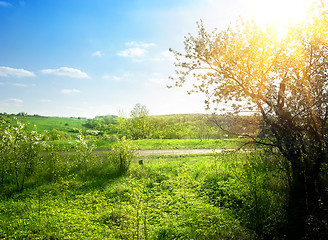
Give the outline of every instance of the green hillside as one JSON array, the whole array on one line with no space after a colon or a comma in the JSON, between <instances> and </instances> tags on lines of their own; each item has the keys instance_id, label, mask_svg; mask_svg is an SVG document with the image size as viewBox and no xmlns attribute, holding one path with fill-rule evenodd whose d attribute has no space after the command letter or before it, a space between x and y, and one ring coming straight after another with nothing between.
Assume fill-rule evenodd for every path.
<instances>
[{"instance_id":1,"label":"green hillside","mask_svg":"<svg viewBox=\"0 0 328 240\"><path fill-rule=\"evenodd\" d=\"M11 118L16 118L25 124L28 124L27 127L30 130L34 129L33 128L35 124L38 132L41 133L45 131L50 131L54 129L61 131L70 133L74 133L78 132L79 129L84 129L83 124L86 123L87 119L83 118L76 118L54 117L50 117L35 115L28 115L19 114L15 115L5 115L6 117ZM4 113L0 115L4 116Z\"/></svg>"}]
</instances>

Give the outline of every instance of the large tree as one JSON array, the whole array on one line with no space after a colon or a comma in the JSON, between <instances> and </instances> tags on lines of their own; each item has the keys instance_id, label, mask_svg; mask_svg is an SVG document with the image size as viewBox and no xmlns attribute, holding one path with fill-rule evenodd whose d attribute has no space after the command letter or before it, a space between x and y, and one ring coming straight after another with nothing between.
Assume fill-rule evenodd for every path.
<instances>
[{"instance_id":1,"label":"large tree","mask_svg":"<svg viewBox=\"0 0 328 240\"><path fill-rule=\"evenodd\" d=\"M322 0L310 11L307 19L302 23L291 25L283 38L274 27L263 27L252 21L239 20L237 23L222 31L207 32L202 22L198 24L199 30L196 36L188 35L185 40L185 52L181 53L172 50L176 57L177 76L172 77L176 86L182 86L187 82L193 82L192 92L204 92L208 97L206 104L208 108L217 108L221 103L225 103L227 109L237 114L245 110L256 112L262 116L261 130L265 130L271 134L260 135L267 137L252 136L253 140L261 144L276 147L283 155L291 171L291 178L288 211L288 230L290 238L299 238L309 232L318 237L327 233L327 185L323 184L320 177L322 166L328 163L327 146L328 96L328 10L327 5ZM306 225L314 229L305 229ZM321 230L315 232L314 227Z\"/></svg>"}]
</instances>

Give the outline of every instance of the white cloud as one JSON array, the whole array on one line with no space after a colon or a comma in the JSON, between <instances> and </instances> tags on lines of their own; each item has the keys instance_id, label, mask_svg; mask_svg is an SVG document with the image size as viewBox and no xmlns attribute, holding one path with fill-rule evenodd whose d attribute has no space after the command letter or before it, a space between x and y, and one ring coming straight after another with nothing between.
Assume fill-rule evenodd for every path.
<instances>
[{"instance_id":1,"label":"white cloud","mask_svg":"<svg viewBox=\"0 0 328 240\"><path fill-rule=\"evenodd\" d=\"M35 77L35 74L32 72L22 69L18 69L7 67L2 66L1 68L0 66L0 77L10 77L8 76L17 77Z\"/></svg>"},{"instance_id":2,"label":"white cloud","mask_svg":"<svg viewBox=\"0 0 328 240\"><path fill-rule=\"evenodd\" d=\"M131 58L140 57L144 57L147 52L148 52L147 50L142 48L137 47L135 48L129 48L125 50L121 51L117 53L118 56Z\"/></svg>"},{"instance_id":3,"label":"white cloud","mask_svg":"<svg viewBox=\"0 0 328 240\"><path fill-rule=\"evenodd\" d=\"M86 78L90 77L87 74L87 73L81 71L81 70L73 68L65 67L61 67L57 69L45 69L40 71L44 74L59 76L64 76L74 78Z\"/></svg>"},{"instance_id":4,"label":"white cloud","mask_svg":"<svg viewBox=\"0 0 328 240\"><path fill-rule=\"evenodd\" d=\"M47 99L41 99L40 102L45 103L49 103L53 102L53 100Z\"/></svg>"},{"instance_id":5,"label":"white cloud","mask_svg":"<svg viewBox=\"0 0 328 240\"><path fill-rule=\"evenodd\" d=\"M120 77L113 75L105 75L101 78L108 80L112 80L119 81L122 79Z\"/></svg>"},{"instance_id":6,"label":"white cloud","mask_svg":"<svg viewBox=\"0 0 328 240\"><path fill-rule=\"evenodd\" d=\"M18 83L14 83L13 86L26 88L30 87L34 87L37 85L35 84L28 84Z\"/></svg>"},{"instance_id":7,"label":"white cloud","mask_svg":"<svg viewBox=\"0 0 328 240\"><path fill-rule=\"evenodd\" d=\"M117 53L117 55L123 57L134 58L133 60L137 62L141 62L145 60L140 58L145 57L145 56L148 52L147 48L154 47L157 45L154 43L148 43L132 41L130 42L126 42L125 45L129 47L131 47Z\"/></svg>"},{"instance_id":8,"label":"white cloud","mask_svg":"<svg viewBox=\"0 0 328 240\"><path fill-rule=\"evenodd\" d=\"M23 100L16 98L12 98L8 99L5 101L17 104L22 104L23 102Z\"/></svg>"},{"instance_id":9,"label":"white cloud","mask_svg":"<svg viewBox=\"0 0 328 240\"><path fill-rule=\"evenodd\" d=\"M0 6L6 7L10 7L13 5L8 2L4 1L0 1Z\"/></svg>"},{"instance_id":10,"label":"white cloud","mask_svg":"<svg viewBox=\"0 0 328 240\"><path fill-rule=\"evenodd\" d=\"M74 93L78 93L81 91L77 89L63 89L62 88L61 93L66 94Z\"/></svg>"},{"instance_id":11,"label":"white cloud","mask_svg":"<svg viewBox=\"0 0 328 240\"><path fill-rule=\"evenodd\" d=\"M104 56L103 53L100 52L100 51L96 51L92 53L92 56L96 56L100 57Z\"/></svg>"},{"instance_id":12,"label":"white cloud","mask_svg":"<svg viewBox=\"0 0 328 240\"><path fill-rule=\"evenodd\" d=\"M157 45L154 43L150 43L138 42L133 41L125 43L126 46L130 47L145 48L154 47Z\"/></svg>"},{"instance_id":13,"label":"white cloud","mask_svg":"<svg viewBox=\"0 0 328 240\"><path fill-rule=\"evenodd\" d=\"M18 83L15 83L14 86L21 87L25 87L25 88L29 86L30 85Z\"/></svg>"},{"instance_id":14,"label":"white cloud","mask_svg":"<svg viewBox=\"0 0 328 240\"><path fill-rule=\"evenodd\" d=\"M7 99L0 101L0 105L5 106L10 106L8 105L13 106L11 105L17 106L21 106L23 104L23 100L16 98L11 98Z\"/></svg>"}]
</instances>

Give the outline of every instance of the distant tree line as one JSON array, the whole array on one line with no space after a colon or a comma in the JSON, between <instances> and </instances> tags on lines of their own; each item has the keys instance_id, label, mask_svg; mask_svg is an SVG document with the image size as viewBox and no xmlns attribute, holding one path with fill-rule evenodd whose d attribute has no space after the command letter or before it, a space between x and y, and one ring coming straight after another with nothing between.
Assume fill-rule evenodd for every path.
<instances>
[{"instance_id":1,"label":"distant tree line","mask_svg":"<svg viewBox=\"0 0 328 240\"><path fill-rule=\"evenodd\" d=\"M253 135L257 133L259 125L259 116L242 116L216 115L194 114L165 115L157 116L148 116L149 112L146 107L140 104L136 104L128 117L120 117L112 115L103 116L99 116L92 119L88 119L83 126L90 130L96 131L98 138L108 139L113 138L120 138L124 136L131 139L207 139L230 138L249 135Z\"/></svg>"},{"instance_id":2,"label":"distant tree line","mask_svg":"<svg viewBox=\"0 0 328 240\"><path fill-rule=\"evenodd\" d=\"M202 139L200 140L213 139L232 138L244 136L253 136L258 133L260 122L259 116L253 115L242 116L222 115L194 114L181 114L171 115L149 116L149 112L145 105L136 104L127 117L112 115L98 116L92 119L85 119L81 129L77 126L73 126L67 123L63 125L62 120L55 120L51 123L53 128L46 129L44 132L40 130L40 122L36 123L38 127L37 131L42 134L43 140L74 140L82 129L84 135L89 139L100 140L116 140L125 137L129 139ZM0 116L11 118L17 118L24 122L36 122L35 119L49 118L37 115L29 115L25 113L11 114L2 113ZM30 130L31 126L27 125Z\"/></svg>"}]
</instances>

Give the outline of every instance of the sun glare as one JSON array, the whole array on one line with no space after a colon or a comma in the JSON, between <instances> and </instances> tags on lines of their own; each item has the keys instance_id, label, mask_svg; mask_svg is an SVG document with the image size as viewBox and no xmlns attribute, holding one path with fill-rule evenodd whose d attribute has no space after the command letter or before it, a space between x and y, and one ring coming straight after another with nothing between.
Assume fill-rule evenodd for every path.
<instances>
[{"instance_id":1,"label":"sun glare","mask_svg":"<svg viewBox=\"0 0 328 240\"><path fill-rule=\"evenodd\" d=\"M313 0L249 0L247 8L247 15L255 19L259 24L266 25L273 25L277 30L279 34L283 34L286 30L286 26L291 23L296 23L300 22L306 18L306 14L308 9L310 9Z\"/></svg>"}]
</instances>

